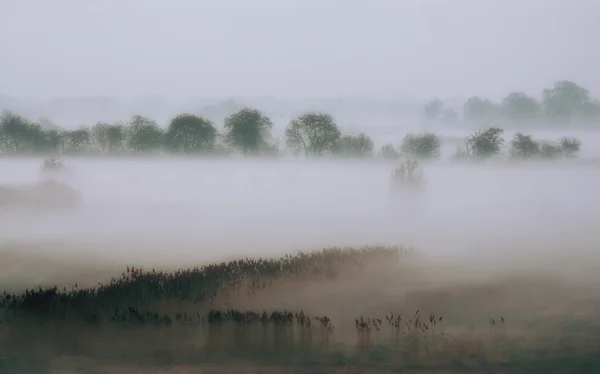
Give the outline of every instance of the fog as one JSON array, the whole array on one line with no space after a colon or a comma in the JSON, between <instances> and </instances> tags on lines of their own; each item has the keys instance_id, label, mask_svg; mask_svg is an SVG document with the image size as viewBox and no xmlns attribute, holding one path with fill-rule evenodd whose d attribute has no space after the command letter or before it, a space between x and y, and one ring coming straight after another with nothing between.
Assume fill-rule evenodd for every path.
<instances>
[{"instance_id":1,"label":"fog","mask_svg":"<svg viewBox=\"0 0 600 374\"><path fill-rule=\"evenodd\" d=\"M239 256L273 255L332 246L376 244L402 244L415 247L432 259L447 261L457 258L491 262L510 258L510 266L540 267L543 259L551 262L580 259L594 249L600 237L596 229L600 221L598 190L600 179L597 167L567 163L514 165L492 164L478 166L441 163L426 164L424 168L429 187L416 197L391 194L389 180L394 164L378 162L283 160L199 160L187 159L98 160L78 158L64 160L74 169L67 182L82 192L84 201L81 209L65 212L4 211L0 216L0 238L4 248L19 247L23 250L44 249L54 255L65 254L100 262L189 266L208 261ZM0 163L0 185L34 184L40 180L40 159L2 159ZM516 266L519 258L529 260Z\"/></svg>"},{"instance_id":2,"label":"fog","mask_svg":"<svg viewBox=\"0 0 600 374\"><path fill-rule=\"evenodd\" d=\"M223 118L240 105L256 105L274 120L273 136L282 142L284 126L301 111L322 110L332 114L345 134L363 131L372 136L377 148L386 143L398 144L407 131L423 131L420 120L425 102L438 97L452 109L459 109L466 98L477 94L497 102L512 91L522 91L539 99L542 90L563 79L580 83L595 98L600 94L600 56L593 44L600 31L596 16L600 11L596 1L529 0L443 1L427 0L323 1L170 1L87 2L58 0L51 3L40 1L0 2L0 91L0 110L9 109L29 117L45 116L64 129L106 121L128 120L134 114L150 116L164 126L173 115L186 111L207 115L219 128ZM456 258L499 264L502 258L529 258L542 255L563 262L591 250L598 239L598 168L584 163L459 165L441 162L424 165L429 187L416 197L391 195L389 181L394 164L378 162L309 161L300 159L270 160L96 159L64 158L74 171L65 181L83 194L82 208L66 212L0 211L0 244L3 248L40 249L53 254L80 254L89 260L182 265L241 255L264 255L334 246L374 244L402 244L419 247L426 256L444 261ZM0 185L33 185L40 181L41 158L6 158L0 159ZM566 134L582 140L581 158L596 158L600 134L575 132L565 124L561 131L544 133L525 127L538 139L555 140ZM463 139L467 131L447 124L436 130L444 140L443 154L447 157L457 146L446 138Z\"/></svg>"},{"instance_id":3,"label":"fog","mask_svg":"<svg viewBox=\"0 0 600 374\"><path fill-rule=\"evenodd\" d=\"M109 1L86 3L74 0L41 1L0 2L0 45L3 55L0 64L1 93L19 97L46 98L98 96L131 99L154 94L185 101L214 97L354 97L420 99L439 97L443 100L480 95L496 100L516 89L535 95L555 80L568 79L584 83L593 95L600 93L600 79L597 73L600 56L593 46L600 30L595 16L600 10L598 2L591 0L568 2L560 0L491 0L484 2L461 0L449 2L433 0L322 1L312 0L296 1L258 0L251 3L242 0L208 1L175 0L170 2L133 0L127 2Z\"/></svg>"}]
</instances>

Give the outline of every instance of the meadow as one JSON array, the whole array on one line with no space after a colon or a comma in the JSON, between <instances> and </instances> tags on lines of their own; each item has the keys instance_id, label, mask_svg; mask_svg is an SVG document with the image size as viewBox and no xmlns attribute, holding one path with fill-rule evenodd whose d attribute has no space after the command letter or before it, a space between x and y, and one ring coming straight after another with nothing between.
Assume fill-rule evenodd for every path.
<instances>
[{"instance_id":1,"label":"meadow","mask_svg":"<svg viewBox=\"0 0 600 374\"><path fill-rule=\"evenodd\" d=\"M79 209L57 212L3 211L0 215L0 289L6 289L0 300L0 368L9 373L248 373L262 373L523 372L596 372L600 366L600 340L597 235L600 212L594 192L600 180L595 165L574 161L465 164L446 161L423 163L428 188L412 197L392 195L388 181L395 162L384 161L271 159L91 158L63 158L73 171L64 180L84 196ZM0 184L20 185L38 183L42 158L0 158Z\"/></svg>"}]
</instances>

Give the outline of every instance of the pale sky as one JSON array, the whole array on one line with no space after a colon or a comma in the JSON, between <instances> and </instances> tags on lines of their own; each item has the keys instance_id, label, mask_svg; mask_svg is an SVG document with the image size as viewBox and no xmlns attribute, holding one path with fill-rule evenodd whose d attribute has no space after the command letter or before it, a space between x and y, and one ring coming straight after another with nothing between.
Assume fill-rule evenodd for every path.
<instances>
[{"instance_id":1,"label":"pale sky","mask_svg":"<svg viewBox=\"0 0 600 374\"><path fill-rule=\"evenodd\" d=\"M600 1L593 0L230 0L0 0L0 94L43 99L66 96L110 96L127 99L148 95L161 95L175 100L205 97L365 97L417 99L436 97L446 98L482 95L497 99L514 90L522 90L538 96L543 88L560 79L574 80L596 94L600 93Z\"/></svg>"}]
</instances>

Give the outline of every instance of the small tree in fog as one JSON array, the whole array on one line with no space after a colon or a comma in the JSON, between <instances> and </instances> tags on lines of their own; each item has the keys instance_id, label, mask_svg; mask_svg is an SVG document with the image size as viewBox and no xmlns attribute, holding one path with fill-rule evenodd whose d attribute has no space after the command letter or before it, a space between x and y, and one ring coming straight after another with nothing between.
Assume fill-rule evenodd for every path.
<instances>
[{"instance_id":1,"label":"small tree in fog","mask_svg":"<svg viewBox=\"0 0 600 374\"><path fill-rule=\"evenodd\" d=\"M287 146L298 152L303 152L307 157L312 156L319 156L332 151L341 136L341 133L332 116L326 113L312 112L308 112L292 120L285 131L286 142Z\"/></svg>"},{"instance_id":2,"label":"small tree in fog","mask_svg":"<svg viewBox=\"0 0 600 374\"><path fill-rule=\"evenodd\" d=\"M163 143L164 136L164 132L155 121L149 119L141 116L136 115L132 118L127 127L126 131L127 143L129 147L135 154L155 152L155 151L159 150Z\"/></svg>"},{"instance_id":3,"label":"small tree in fog","mask_svg":"<svg viewBox=\"0 0 600 374\"><path fill-rule=\"evenodd\" d=\"M424 177L423 171L417 160L413 160L407 159L402 162L399 167L398 167L392 171L391 180L392 192L411 191L420 191L424 189L426 185L426 181Z\"/></svg>"},{"instance_id":4,"label":"small tree in fog","mask_svg":"<svg viewBox=\"0 0 600 374\"><path fill-rule=\"evenodd\" d=\"M217 138L217 130L209 120L203 117L190 114L181 114L172 119L165 136L167 145L172 151L186 153L184 154L210 152L214 151Z\"/></svg>"},{"instance_id":5,"label":"small tree in fog","mask_svg":"<svg viewBox=\"0 0 600 374\"><path fill-rule=\"evenodd\" d=\"M556 159L561 157L563 155L563 151L560 145L559 144L555 144L548 142L543 142L541 143L540 152L540 156L545 159L550 160Z\"/></svg>"},{"instance_id":6,"label":"small tree in fog","mask_svg":"<svg viewBox=\"0 0 600 374\"><path fill-rule=\"evenodd\" d=\"M573 137L564 137L560 139L560 146L562 150L563 153L568 157L574 157L580 151L581 147L581 142L577 139Z\"/></svg>"},{"instance_id":7,"label":"small tree in fog","mask_svg":"<svg viewBox=\"0 0 600 374\"><path fill-rule=\"evenodd\" d=\"M387 144L383 146L382 147L379 153L382 158L389 160L396 160L400 158L400 154L399 153L392 144Z\"/></svg>"},{"instance_id":8,"label":"small tree in fog","mask_svg":"<svg viewBox=\"0 0 600 374\"><path fill-rule=\"evenodd\" d=\"M434 133L424 133L420 134L408 134L403 138L401 146L401 152L414 158L423 160L436 158L440 156L441 141L438 135Z\"/></svg>"},{"instance_id":9,"label":"small tree in fog","mask_svg":"<svg viewBox=\"0 0 600 374\"><path fill-rule=\"evenodd\" d=\"M485 130L479 131L469 136L465 142L465 153L471 157L481 159L487 159L499 154L504 143L504 140L502 136L504 130L499 128L492 127Z\"/></svg>"},{"instance_id":10,"label":"small tree in fog","mask_svg":"<svg viewBox=\"0 0 600 374\"><path fill-rule=\"evenodd\" d=\"M261 153L269 150L270 146L266 139L270 137L270 130L274 126L270 118L257 109L245 108L225 118L224 124L225 130L224 139L227 144L241 151L244 155Z\"/></svg>"},{"instance_id":11,"label":"small tree in fog","mask_svg":"<svg viewBox=\"0 0 600 374\"><path fill-rule=\"evenodd\" d=\"M361 133L357 136L345 135L339 139L334 148L334 153L341 156L346 157L369 157L373 155L374 144L371 138L363 133Z\"/></svg>"},{"instance_id":12,"label":"small tree in fog","mask_svg":"<svg viewBox=\"0 0 600 374\"><path fill-rule=\"evenodd\" d=\"M109 124L107 123L98 123L91 128L91 137L93 140L100 148L104 153L109 153L122 150L123 148L126 137L126 130L122 123Z\"/></svg>"},{"instance_id":13,"label":"small tree in fog","mask_svg":"<svg viewBox=\"0 0 600 374\"><path fill-rule=\"evenodd\" d=\"M516 133L511 142L511 154L513 157L527 159L539 155L540 151L540 144L533 139L531 135L527 135L520 133Z\"/></svg>"}]
</instances>

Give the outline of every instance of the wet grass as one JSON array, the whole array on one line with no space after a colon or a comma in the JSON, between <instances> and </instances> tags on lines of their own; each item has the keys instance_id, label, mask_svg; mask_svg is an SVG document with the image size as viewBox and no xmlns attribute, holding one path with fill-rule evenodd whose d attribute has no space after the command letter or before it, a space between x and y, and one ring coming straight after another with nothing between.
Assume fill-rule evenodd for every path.
<instances>
[{"instance_id":1,"label":"wet grass","mask_svg":"<svg viewBox=\"0 0 600 374\"><path fill-rule=\"evenodd\" d=\"M402 297L400 293L382 296L377 287L389 288L389 282L399 282L398 272L407 271L401 264L410 261L413 251L400 247L376 247L333 248L274 259L242 259L169 272L128 267L121 275L95 287L81 288L75 283L72 288L42 287L17 293L3 293L0 302L0 369L4 372L118 372L124 368L144 367L160 370L188 368L212 372L240 366L268 372L277 368L283 372L368 372L379 373L405 371L468 372L594 372L600 369L600 326L595 315L576 318L541 319L532 324L533 310L525 319L515 314L487 316L471 311L469 318L478 319L465 325L459 315L490 301L482 290L479 300L468 291L452 300L438 292L439 300ZM367 281L373 285L367 290L361 290L342 303L328 296L357 289ZM332 291L322 299L308 298L318 289ZM424 305L438 310L421 310ZM384 312L382 305L391 308Z\"/></svg>"}]
</instances>

